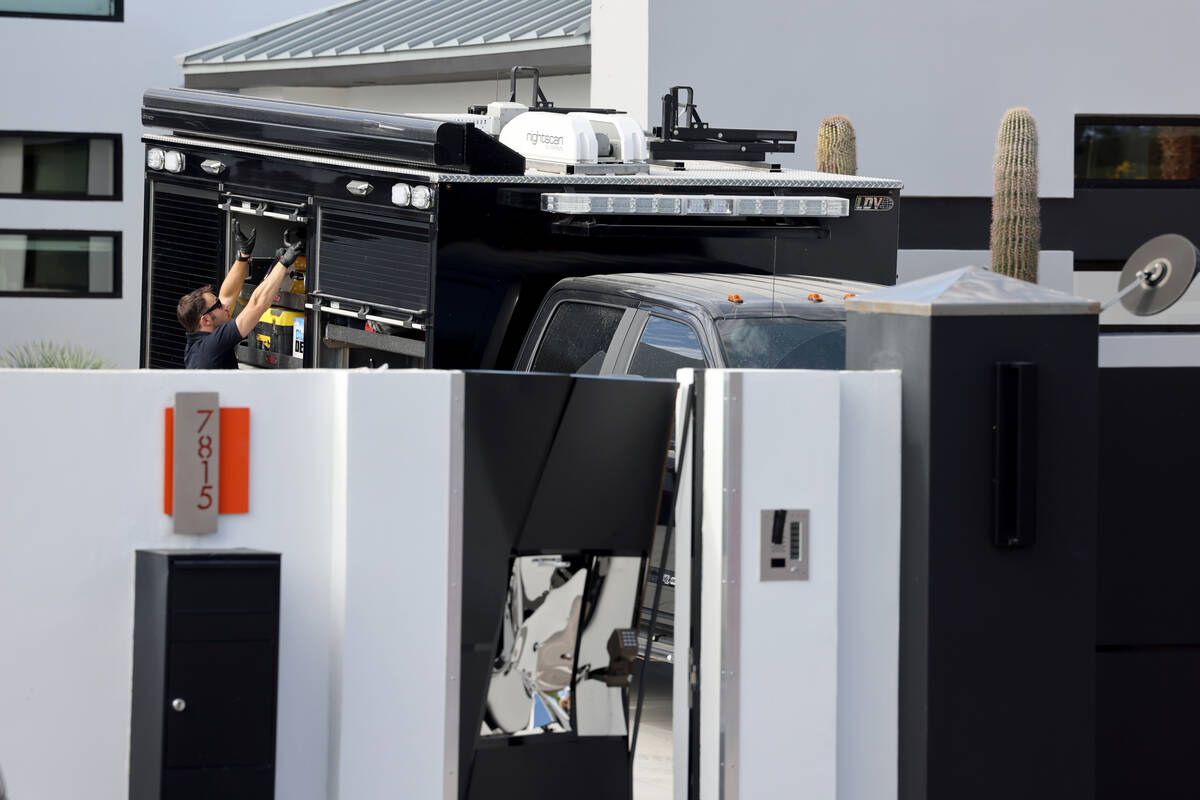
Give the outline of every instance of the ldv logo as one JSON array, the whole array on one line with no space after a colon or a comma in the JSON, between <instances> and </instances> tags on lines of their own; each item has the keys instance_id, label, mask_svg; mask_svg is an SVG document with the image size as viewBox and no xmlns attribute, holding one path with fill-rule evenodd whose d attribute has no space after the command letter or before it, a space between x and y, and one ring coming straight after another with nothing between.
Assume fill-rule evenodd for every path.
<instances>
[{"instance_id":1,"label":"ldv logo","mask_svg":"<svg viewBox=\"0 0 1200 800\"><path fill-rule=\"evenodd\" d=\"M858 196L855 200L855 210L862 211L888 211L894 208L895 203L893 198L886 196Z\"/></svg>"}]
</instances>

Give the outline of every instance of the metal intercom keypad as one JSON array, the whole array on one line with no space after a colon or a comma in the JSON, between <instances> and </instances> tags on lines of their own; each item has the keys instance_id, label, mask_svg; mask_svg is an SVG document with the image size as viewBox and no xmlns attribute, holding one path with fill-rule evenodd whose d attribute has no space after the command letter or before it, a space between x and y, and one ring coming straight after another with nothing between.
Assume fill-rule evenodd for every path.
<instances>
[{"instance_id":1,"label":"metal intercom keypad","mask_svg":"<svg viewBox=\"0 0 1200 800\"><path fill-rule=\"evenodd\" d=\"M764 509L761 513L761 554L760 581L791 580L809 580L809 509Z\"/></svg>"}]
</instances>

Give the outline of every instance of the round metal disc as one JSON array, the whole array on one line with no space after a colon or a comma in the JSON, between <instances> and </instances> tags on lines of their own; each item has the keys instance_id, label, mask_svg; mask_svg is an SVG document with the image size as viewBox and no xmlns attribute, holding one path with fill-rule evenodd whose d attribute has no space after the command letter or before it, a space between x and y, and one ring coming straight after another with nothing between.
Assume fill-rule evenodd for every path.
<instances>
[{"instance_id":1,"label":"round metal disc","mask_svg":"<svg viewBox=\"0 0 1200 800\"><path fill-rule=\"evenodd\" d=\"M1145 268L1149 268L1153 274L1149 281L1141 281L1142 285L1122 297L1120 302L1125 309L1139 316L1147 316L1159 313L1174 304L1187 290L1195 276L1200 253L1187 237L1177 234L1165 234L1153 238L1141 245L1127 260L1119 278L1119 289L1123 289L1138 280L1137 273Z\"/></svg>"}]
</instances>

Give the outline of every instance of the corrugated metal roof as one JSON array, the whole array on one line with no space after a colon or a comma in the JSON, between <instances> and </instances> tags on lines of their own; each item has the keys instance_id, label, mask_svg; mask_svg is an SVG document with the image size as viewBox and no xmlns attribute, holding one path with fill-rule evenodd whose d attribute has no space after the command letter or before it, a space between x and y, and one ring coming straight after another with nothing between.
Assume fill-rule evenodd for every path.
<instances>
[{"instance_id":1,"label":"corrugated metal roof","mask_svg":"<svg viewBox=\"0 0 1200 800\"><path fill-rule=\"evenodd\" d=\"M235 39L183 55L183 66L380 54L491 44L515 43L584 36L590 30L591 0L378 0L354 0Z\"/></svg>"}]
</instances>

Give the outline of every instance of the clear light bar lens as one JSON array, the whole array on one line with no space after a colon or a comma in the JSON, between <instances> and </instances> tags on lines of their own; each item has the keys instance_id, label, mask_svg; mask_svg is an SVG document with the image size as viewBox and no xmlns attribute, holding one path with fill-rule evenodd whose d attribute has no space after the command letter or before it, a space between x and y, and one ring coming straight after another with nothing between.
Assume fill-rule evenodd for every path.
<instances>
[{"instance_id":1,"label":"clear light bar lens","mask_svg":"<svg viewBox=\"0 0 1200 800\"><path fill-rule=\"evenodd\" d=\"M163 169L164 164L165 154L163 150L159 148L151 148L147 151L146 158L146 164L149 169L159 170Z\"/></svg>"},{"instance_id":2,"label":"clear light bar lens","mask_svg":"<svg viewBox=\"0 0 1200 800\"><path fill-rule=\"evenodd\" d=\"M541 198L541 209L546 212L566 214L674 215L691 216L802 217L843 217L849 215L849 202L848 198L811 196L791 197L763 196L667 195L619 194L542 193Z\"/></svg>"},{"instance_id":3,"label":"clear light bar lens","mask_svg":"<svg viewBox=\"0 0 1200 800\"><path fill-rule=\"evenodd\" d=\"M184 169L185 161L184 155L178 151L170 150L165 153L164 164L165 170L172 173L179 173Z\"/></svg>"},{"instance_id":4,"label":"clear light bar lens","mask_svg":"<svg viewBox=\"0 0 1200 800\"><path fill-rule=\"evenodd\" d=\"M420 185L412 187L411 196L411 203L413 207L424 210L430 208L432 204L432 192L428 186Z\"/></svg>"},{"instance_id":5,"label":"clear light bar lens","mask_svg":"<svg viewBox=\"0 0 1200 800\"><path fill-rule=\"evenodd\" d=\"M398 206L407 206L411 203L412 188L408 183L395 183L391 189L391 202Z\"/></svg>"}]
</instances>

